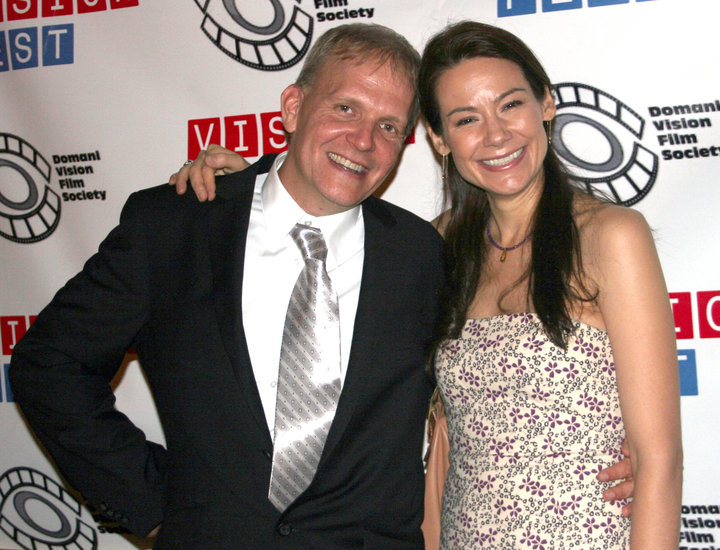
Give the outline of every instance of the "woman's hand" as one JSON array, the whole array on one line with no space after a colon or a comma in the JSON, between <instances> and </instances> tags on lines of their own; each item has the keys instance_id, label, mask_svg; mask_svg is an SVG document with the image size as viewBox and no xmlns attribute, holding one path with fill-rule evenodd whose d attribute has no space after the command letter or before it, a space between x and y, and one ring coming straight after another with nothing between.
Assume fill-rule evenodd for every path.
<instances>
[{"instance_id":1,"label":"woman's hand","mask_svg":"<svg viewBox=\"0 0 720 550\"><path fill-rule=\"evenodd\" d=\"M171 175L168 183L175 186L178 194L184 194L187 189L187 185L189 181L199 201L213 200L215 196L216 185L215 180L216 175L225 175L248 168L249 164L243 157L225 148L215 144L210 144L207 150L202 150L194 161L189 161L180 167L179 171Z\"/></svg>"}]
</instances>

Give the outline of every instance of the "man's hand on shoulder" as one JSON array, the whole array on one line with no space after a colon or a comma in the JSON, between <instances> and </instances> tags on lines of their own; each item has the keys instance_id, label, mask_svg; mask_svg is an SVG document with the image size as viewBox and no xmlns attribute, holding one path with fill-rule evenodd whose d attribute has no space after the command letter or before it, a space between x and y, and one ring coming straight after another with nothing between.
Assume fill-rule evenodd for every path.
<instances>
[{"instance_id":1,"label":"man's hand on shoulder","mask_svg":"<svg viewBox=\"0 0 720 550\"><path fill-rule=\"evenodd\" d=\"M187 185L189 181L199 201L211 200L215 198L216 185L215 176L228 174L245 169L249 164L243 157L219 145L211 144L207 150L202 150L194 161L188 161L182 165L178 171L170 176L168 183L175 186L178 194L184 194L187 189Z\"/></svg>"}]
</instances>

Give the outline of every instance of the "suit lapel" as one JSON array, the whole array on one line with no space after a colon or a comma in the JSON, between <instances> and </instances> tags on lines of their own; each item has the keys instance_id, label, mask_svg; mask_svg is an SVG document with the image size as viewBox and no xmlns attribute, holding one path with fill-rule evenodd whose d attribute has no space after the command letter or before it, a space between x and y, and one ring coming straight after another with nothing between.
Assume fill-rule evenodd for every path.
<instances>
[{"instance_id":1,"label":"suit lapel","mask_svg":"<svg viewBox=\"0 0 720 550\"><path fill-rule=\"evenodd\" d=\"M394 266L398 255L394 248L391 228L396 224L396 220L380 201L371 197L362 204L365 233L363 270L357 311L355 319L351 349L346 376L337 410L323 452L323 458L329 456L340 439L354 413L358 401L365 393L364 388L367 375L363 368L368 365L375 342L382 340L383 323L378 323L377 314L383 303L387 286L385 282L388 277L393 277Z\"/></svg>"},{"instance_id":2,"label":"suit lapel","mask_svg":"<svg viewBox=\"0 0 720 550\"><path fill-rule=\"evenodd\" d=\"M246 239L256 174L268 170L273 159L262 158L260 162L242 172L222 178L218 183L216 208L212 208L208 221L207 232L210 243L210 258L212 267L214 308L221 336L226 352L229 357L245 402L245 409L258 426L265 426L266 444L271 445L270 435L252 368L242 320L242 284Z\"/></svg>"}]
</instances>

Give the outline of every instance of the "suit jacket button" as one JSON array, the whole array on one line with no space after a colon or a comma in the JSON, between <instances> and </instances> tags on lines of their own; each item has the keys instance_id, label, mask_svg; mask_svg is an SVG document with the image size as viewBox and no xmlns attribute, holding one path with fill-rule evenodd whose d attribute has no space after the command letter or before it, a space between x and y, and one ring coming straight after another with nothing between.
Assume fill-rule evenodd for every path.
<instances>
[{"instance_id":1,"label":"suit jacket button","mask_svg":"<svg viewBox=\"0 0 720 550\"><path fill-rule=\"evenodd\" d=\"M269 459L272 460L273 454L271 450L268 450L266 449L262 451L265 456Z\"/></svg>"},{"instance_id":2,"label":"suit jacket button","mask_svg":"<svg viewBox=\"0 0 720 550\"><path fill-rule=\"evenodd\" d=\"M277 532L282 536L287 536L291 534L293 530L292 525L287 523L280 523L277 527Z\"/></svg>"}]
</instances>

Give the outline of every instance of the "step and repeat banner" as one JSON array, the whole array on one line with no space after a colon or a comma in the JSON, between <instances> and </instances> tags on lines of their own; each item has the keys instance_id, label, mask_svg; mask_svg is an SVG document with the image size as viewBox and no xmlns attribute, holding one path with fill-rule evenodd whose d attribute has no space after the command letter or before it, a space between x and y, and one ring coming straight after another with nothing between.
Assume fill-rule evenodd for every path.
<instances>
[{"instance_id":1,"label":"step and repeat banner","mask_svg":"<svg viewBox=\"0 0 720 550\"><path fill-rule=\"evenodd\" d=\"M682 397L685 464L681 549L720 549L720 429L716 418L720 398L720 86L717 22L720 15L716 0L300 0L0 0L0 470L0 549L117 549L149 547L82 505L79 497L62 480L25 425L6 379L14 345L57 289L78 270L117 221L123 203L133 190L163 183L186 160L211 143L220 143L251 159L287 148L279 114L279 92L295 79L308 48L323 31L346 22L379 23L396 29L420 50L429 37L449 22L468 18L499 25L519 35L535 50L557 86L556 149L584 182L643 212L654 230L675 316ZM392 181L382 189L383 197L430 220L442 210L439 167L422 127L417 127ZM114 383L119 407L155 441L165 441L137 358L129 354Z\"/></svg>"}]
</instances>

